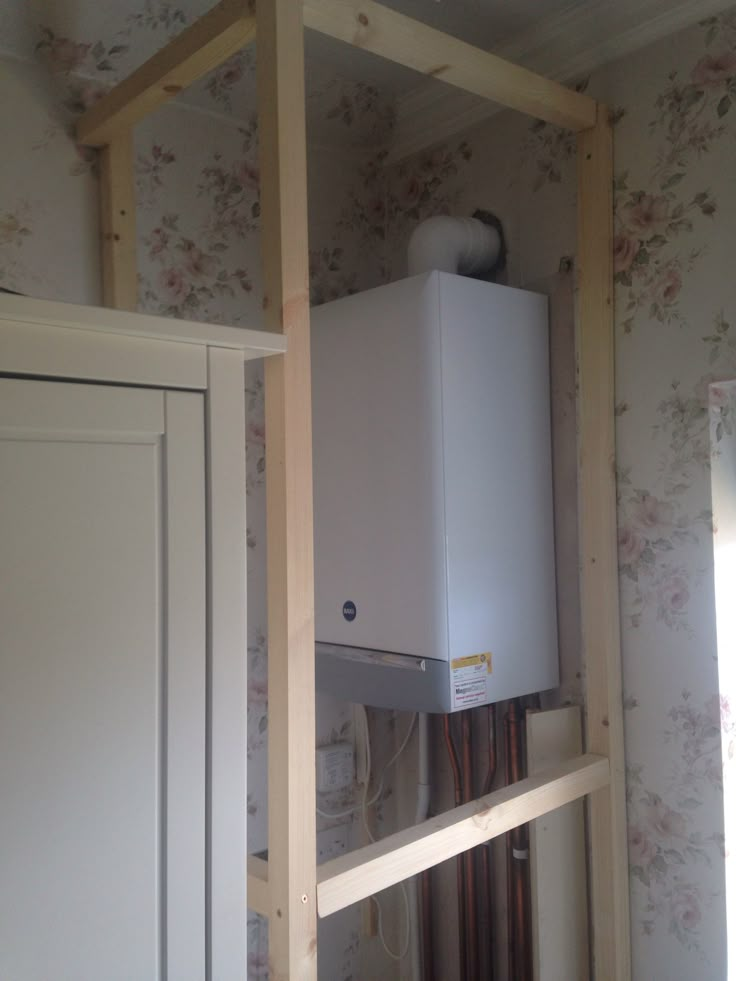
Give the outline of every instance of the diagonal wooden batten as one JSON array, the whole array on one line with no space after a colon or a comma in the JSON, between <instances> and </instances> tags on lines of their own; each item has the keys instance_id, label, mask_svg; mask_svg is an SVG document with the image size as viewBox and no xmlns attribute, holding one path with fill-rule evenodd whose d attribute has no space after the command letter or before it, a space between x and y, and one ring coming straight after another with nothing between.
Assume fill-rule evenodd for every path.
<instances>
[{"instance_id":1,"label":"diagonal wooden batten","mask_svg":"<svg viewBox=\"0 0 736 981\"><path fill-rule=\"evenodd\" d=\"M326 916L403 880L585 795L606 787L609 781L609 766L607 758L593 755L584 755L497 791L323 864L318 869L318 911L320 916Z\"/></svg>"},{"instance_id":2,"label":"diagonal wooden batten","mask_svg":"<svg viewBox=\"0 0 736 981\"><path fill-rule=\"evenodd\" d=\"M593 126L596 118L596 102L589 97L441 32L371 0L304 0L304 18L305 26L383 57L507 107L546 121L577 131Z\"/></svg>"},{"instance_id":3,"label":"diagonal wooden batten","mask_svg":"<svg viewBox=\"0 0 736 981\"><path fill-rule=\"evenodd\" d=\"M87 111L78 121L76 131L78 141L84 145L103 146L207 73L217 67L255 38L256 20L251 0L222 0L214 8L187 28Z\"/></svg>"}]
</instances>

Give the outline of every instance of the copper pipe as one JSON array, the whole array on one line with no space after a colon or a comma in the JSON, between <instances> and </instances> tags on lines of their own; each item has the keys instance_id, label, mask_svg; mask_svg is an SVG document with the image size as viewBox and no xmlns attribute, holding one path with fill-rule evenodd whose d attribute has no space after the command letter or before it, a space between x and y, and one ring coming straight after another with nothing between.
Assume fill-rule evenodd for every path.
<instances>
[{"instance_id":1,"label":"copper pipe","mask_svg":"<svg viewBox=\"0 0 736 981\"><path fill-rule=\"evenodd\" d=\"M462 749L462 766L464 803L472 800L472 786L473 782L472 761L472 739L471 716L469 710L465 710L460 713L462 739L461 743Z\"/></svg>"},{"instance_id":2,"label":"copper pipe","mask_svg":"<svg viewBox=\"0 0 736 981\"><path fill-rule=\"evenodd\" d=\"M491 704L487 706L488 730L488 768L482 791L483 796L488 794L491 790L496 777L497 769L497 747L495 735L496 723L496 704Z\"/></svg>"},{"instance_id":3,"label":"copper pipe","mask_svg":"<svg viewBox=\"0 0 736 981\"><path fill-rule=\"evenodd\" d=\"M456 860L457 878L458 939L459 964L461 981L466 981L466 947L465 943L466 925L465 898L465 881L463 855L458 855ZM453 773L455 806L459 806L463 799L463 782L457 750L451 729L449 713L443 715L443 732Z\"/></svg>"},{"instance_id":4,"label":"copper pipe","mask_svg":"<svg viewBox=\"0 0 736 981\"><path fill-rule=\"evenodd\" d=\"M480 977L487 981L494 981L494 917L492 843L488 842L477 848L479 872L479 965ZM484 796L491 792L497 771L497 747L495 735L496 721L496 705L492 704L487 706L487 743L488 765L480 796Z\"/></svg>"},{"instance_id":5,"label":"copper pipe","mask_svg":"<svg viewBox=\"0 0 736 981\"><path fill-rule=\"evenodd\" d=\"M465 935L467 980L474 981L478 978L478 953L479 943L476 900L476 881L474 855L472 850L467 850L462 855L464 866L465 905L466 925ZM470 710L464 710L461 714L463 799L464 803L472 801L473 797L472 736L471 715Z\"/></svg>"},{"instance_id":6,"label":"copper pipe","mask_svg":"<svg viewBox=\"0 0 736 981\"><path fill-rule=\"evenodd\" d=\"M431 868L422 872L420 877L421 899L422 934L422 981L434 981L434 954L432 912L432 887Z\"/></svg>"},{"instance_id":7,"label":"copper pipe","mask_svg":"<svg viewBox=\"0 0 736 981\"><path fill-rule=\"evenodd\" d=\"M515 951L515 921L513 897L514 897L512 851L511 833L509 831L506 835L506 896L507 946L508 974L510 981L514 981L516 964ZM503 720L504 732L504 761L505 781L507 785L511 783L511 774L512 766L510 756L511 752L510 723L508 711Z\"/></svg>"},{"instance_id":8,"label":"copper pipe","mask_svg":"<svg viewBox=\"0 0 736 981\"><path fill-rule=\"evenodd\" d=\"M530 890L528 856L528 825L512 829L507 838L507 899L509 915L509 977L517 981L531 981L532 975L531 939L529 928L530 920ZM505 719L507 778L509 785L523 778L522 751L522 734L521 719L518 702L514 700L510 703Z\"/></svg>"},{"instance_id":9,"label":"copper pipe","mask_svg":"<svg viewBox=\"0 0 736 981\"><path fill-rule=\"evenodd\" d=\"M493 975L492 950L492 931L490 897L490 862L489 847L487 843L478 847L475 851L478 880L478 965L479 977L490 981Z\"/></svg>"},{"instance_id":10,"label":"copper pipe","mask_svg":"<svg viewBox=\"0 0 736 981\"><path fill-rule=\"evenodd\" d=\"M454 784L454 796L455 806L459 806L462 802L463 791L462 786L462 777L459 760L455 744L454 738L451 731L450 722L451 717L448 713L443 716L443 731L453 772Z\"/></svg>"}]
</instances>

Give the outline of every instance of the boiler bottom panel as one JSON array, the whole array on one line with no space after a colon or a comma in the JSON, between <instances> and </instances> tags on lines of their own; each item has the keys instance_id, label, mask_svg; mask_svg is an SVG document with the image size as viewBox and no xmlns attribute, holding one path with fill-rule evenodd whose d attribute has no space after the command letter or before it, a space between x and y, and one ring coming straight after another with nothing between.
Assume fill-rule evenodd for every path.
<instances>
[{"instance_id":1,"label":"boiler bottom panel","mask_svg":"<svg viewBox=\"0 0 736 981\"><path fill-rule=\"evenodd\" d=\"M482 653L448 662L439 660L330 644L316 643L316 688L339 699L378 708L434 713L448 713L538 692L538 687L531 679L528 690L517 683L509 690L494 679L492 655Z\"/></svg>"}]
</instances>

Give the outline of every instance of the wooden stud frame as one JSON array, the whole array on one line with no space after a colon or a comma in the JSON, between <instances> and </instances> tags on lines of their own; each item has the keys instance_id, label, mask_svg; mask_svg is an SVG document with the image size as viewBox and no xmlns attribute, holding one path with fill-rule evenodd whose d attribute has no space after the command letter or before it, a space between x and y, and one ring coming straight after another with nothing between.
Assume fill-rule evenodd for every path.
<instances>
[{"instance_id":1,"label":"wooden stud frame","mask_svg":"<svg viewBox=\"0 0 736 981\"><path fill-rule=\"evenodd\" d=\"M101 215L105 303L131 309L137 298L131 140L132 124L259 35L258 86L261 151L264 289L267 326L287 335L287 351L266 361L269 653L269 864L251 857L248 867L249 906L270 918L270 976L275 981L317 981L316 914L328 914L575 799L588 796L592 974L596 981L627 981L631 977L616 533L613 403L612 138L607 108L583 95L441 33L370 0L260 0L255 14L252 0L223 0L107 95L78 121L79 142L102 148ZM304 25L498 103L567 128L578 134L578 272L579 452L583 653L587 690L586 755L329 862L316 870L314 758L314 653L310 370L303 46Z\"/></svg>"}]
</instances>

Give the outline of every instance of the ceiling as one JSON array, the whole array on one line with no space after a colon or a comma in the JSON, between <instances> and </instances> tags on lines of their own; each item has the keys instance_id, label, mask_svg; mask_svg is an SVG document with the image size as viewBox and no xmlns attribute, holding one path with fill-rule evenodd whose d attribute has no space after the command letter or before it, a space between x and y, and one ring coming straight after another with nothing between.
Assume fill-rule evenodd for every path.
<instances>
[{"instance_id":1,"label":"ceiling","mask_svg":"<svg viewBox=\"0 0 736 981\"><path fill-rule=\"evenodd\" d=\"M436 28L482 48L489 50L507 39L525 31L537 21L571 6L570 0L380 0L385 5Z\"/></svg>"}]
</instances>

